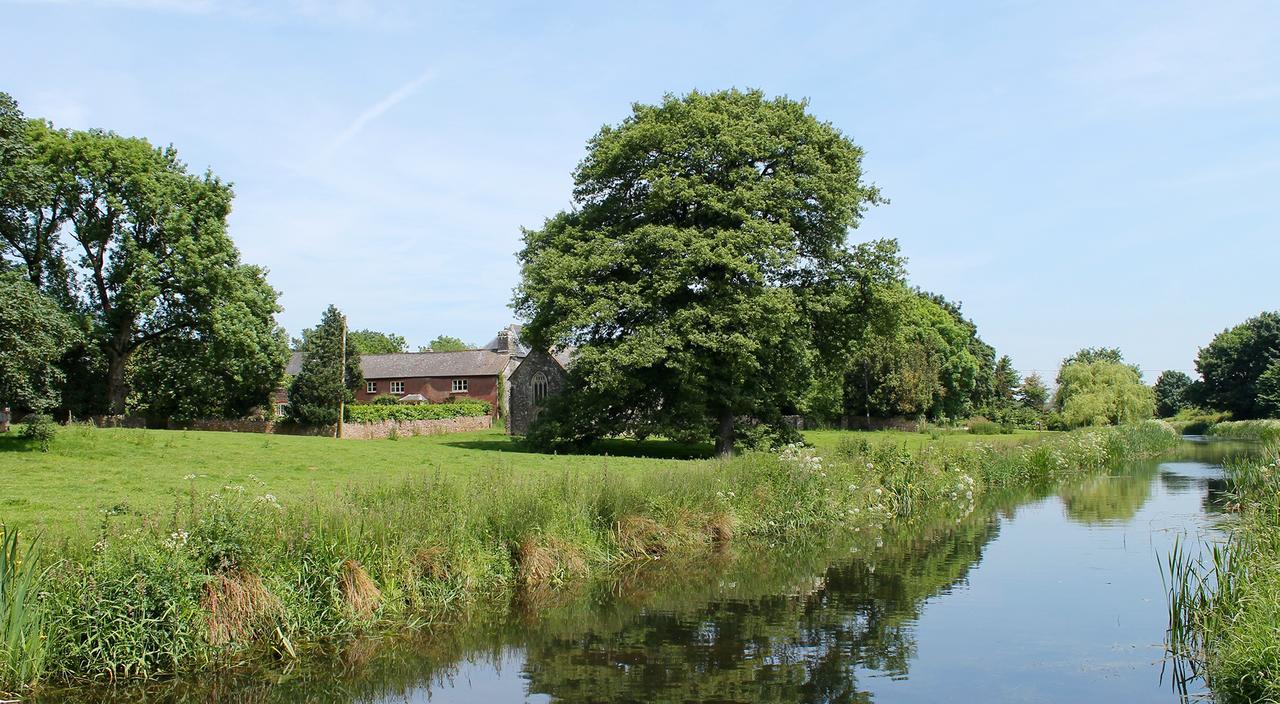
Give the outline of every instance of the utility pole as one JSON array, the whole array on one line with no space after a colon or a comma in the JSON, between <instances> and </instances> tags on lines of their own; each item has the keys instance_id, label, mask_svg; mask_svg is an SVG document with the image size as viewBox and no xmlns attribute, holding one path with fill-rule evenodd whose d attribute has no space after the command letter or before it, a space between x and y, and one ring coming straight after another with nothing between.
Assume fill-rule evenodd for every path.
<instances>
[{"instance_id":1,"label":"utility pole","mask_svg":"<svg viewBox=\"0 0 1280 704\"><path fill-rule=\"evenodd\" d=\"M343 434L343 419L345 410L346 376L346 352L347 324L345 315L342 315L342 323L340 364L341 384L339 402L339 416L335 430L335 438L342 438Z\"/></svg>"}]
</instances>

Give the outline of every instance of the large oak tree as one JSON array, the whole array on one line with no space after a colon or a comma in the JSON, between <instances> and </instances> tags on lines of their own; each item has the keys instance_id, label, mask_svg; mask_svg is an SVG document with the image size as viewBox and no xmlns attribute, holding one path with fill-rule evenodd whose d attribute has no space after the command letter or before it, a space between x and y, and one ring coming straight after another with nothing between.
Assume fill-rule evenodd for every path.
<instances>
[{"instance_id":1,"label":"large oak tree","mask_svg":"<svg viewBox=\"0 0 1280 704\"><path fill-rule=\"evenodd\" d=\"M657 431L715 436L718 453L732 452L736 420L751 418L776 426L808 388L822 320L829 293L840 284L852 257L845 240L867 207L880 201L878 190L862 180L862 150L836 128L809 115L806 103L749 90L668 96L658 105L636 105L621 125L604 127L588 144L588 154L574 173L574 208L548 219L540 229L526 231L515 307L530 321L521 334L534 348L576 347L566 391L538 418L546 442L583 442L612 433Z\"/></svg>"}]
</instances>

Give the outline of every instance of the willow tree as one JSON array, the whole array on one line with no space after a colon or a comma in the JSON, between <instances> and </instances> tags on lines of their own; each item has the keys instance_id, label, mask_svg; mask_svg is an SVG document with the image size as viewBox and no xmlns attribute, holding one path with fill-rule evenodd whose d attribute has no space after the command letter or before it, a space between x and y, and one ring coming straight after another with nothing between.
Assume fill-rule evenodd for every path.
<instances>
[{"instance_id":1,"label":"willow tree","mask_svg":"<svg viewBox=\"0 0 1280 704\"><path fill-rule=\"evenodd\" d=\"M867 207L881 200L876 188L862 181L862 150L836 128L809 115L806 102L733 90L666 97L659 105L636 105L622 124L605 127L589 141L587 155L574 172L573 208L549 218L540 229L525 231L515 308L530 321L521 334L532 347L577 347L566 391L541 414L534 435L548 444L585 441L611 433L659 431L714 436L719 454L733 452L736 420L747 418L781 428L781 417L807 390L816 353L815 294L840 278L851 257L845 240Z\"/></svg>"}]
</instances>

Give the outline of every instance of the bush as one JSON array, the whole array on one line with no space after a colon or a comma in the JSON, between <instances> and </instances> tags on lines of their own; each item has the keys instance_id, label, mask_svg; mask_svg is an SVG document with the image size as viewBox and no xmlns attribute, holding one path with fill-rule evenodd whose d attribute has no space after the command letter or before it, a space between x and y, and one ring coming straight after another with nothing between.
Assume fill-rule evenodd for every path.
<instances>
[{"instance_id":1,"label":"bush","mask_svg":"<svg viewBox=\"0 0 1280 704\"><path fill-rule=\"evenodd\" d=\"M49 415L41 414L35 414L25 420L26 424L22 432L22 438L34 441L42 452L48 452L50 444L57 432L57 424Z\"/></svg>"},{"instance_id":2,"label":"bush","mask_svg":"<svg viewBox=\"0 0 1280 704\"><path fill-rule=\"evenodd\" d=\"M1255 440L1267 443L1280 440L1280 419L1264 419L1260 420L1226 421L1217 423L1206 430L1205 434L1216 437L1249 440Z\"/></svg>"},{"instance_id":3,"label":"bush","mask_svg":"<svg viewBox=\"0 0 1280 704\"><path fill-rule=\"evenodd\" d=\"M998 423L982 418L973 418L968 423L968 433L976 435L986 435L1009 434L1013 432L1013 426Z\"/></svg>"},{"instance_id":4,"label":"bush","mask_svg":"<svg viewBox=\"0 0 1280 704\"><path fill-rule=\"evenodd\" d=\"M1179 433L1195 435L1206 434L1214 425L1231 420L1231 413L1222 411L1211 411L1200 408L1191 407L1182 409L1169 421Z\"/></svg>"},{"instance_id":5,"label":"bush","mask_svg":"<svg viewBox=\"0 0 1280 704\"><path fill-rule=\"evenodd\" d=\"M367 423L393 420L401 422L419 420L432 420L462 417L477 417L489 414L491 406L487 402L470 400L441 404L405 405L387 405L361 404L348 407L350 421Z\"/></svg>"}]
</instances>

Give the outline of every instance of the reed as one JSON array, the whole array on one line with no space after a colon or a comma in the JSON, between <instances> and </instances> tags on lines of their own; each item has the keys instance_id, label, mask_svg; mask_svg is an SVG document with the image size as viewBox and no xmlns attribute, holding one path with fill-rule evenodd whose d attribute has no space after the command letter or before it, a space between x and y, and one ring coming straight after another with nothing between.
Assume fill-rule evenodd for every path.
<instances>
[{"instance_id":1,"label":"reed","mask_svg":"<svg viewBox=\"0 0 1280 704\"><path fill-rule=\"evenodd\" d=\"M761 548L816 539L835 529L876 528L939 509L961 517L973 511L979 495L1008 487L1105 470L1114 464L1171 447L1178 439L1167 427L1149 425L1088 429L1018 445L909 448L892 444L849 442L823 454L813 447L793 444L776 453L756 452L723 461L656 463L646 472L613 470L608 457L553 473L529 474L498 467L464 476L438 471L401 482L281 502L263 486L226 486L211 495L193 490L174 499L174 509L158 516L106 518L93 549L70 555L38 578L48 622L44 674L50 680L151 677L203 669L250 657L293 657L326 640L418 624L462 620L485 605L519 600L536 605L570 598L585 578L626 570L638 562L720 554L728 542Z\"/></svg>"},{"instance_id":2,"label":"reed","mask_svg":"<svg viewBox=\"0 0 1280 704\"><path fill-rule=\"evenodd\" d=\"M1255 458L1230 462L1225 467L1234 487L1227 506L1241 513L1231 525L1230 538L1224 543L1209 544L1193 551L1179 541L1164 561L1169 615L1166 648L1171 657L1175 686L1183 686L1193 678L1202 677L1220 702L1280 702L1280 448L1273 446Z\"/></svg>"},{"instance_id":3,"label":"reed","mask_svg":"<svg viewBox=\"0 0 1280 704\"><path fill-rule=\"evenodd\" d=\"M41 576L38 567L38 554L34 552L34 539L24 550L20 545L20 535L16 529L0 525L0 691L18 691L34 685L41 676L45 652L45 642L42 632L42 612L36 604L36 586Z\"/></svg>"}]
</instances>

